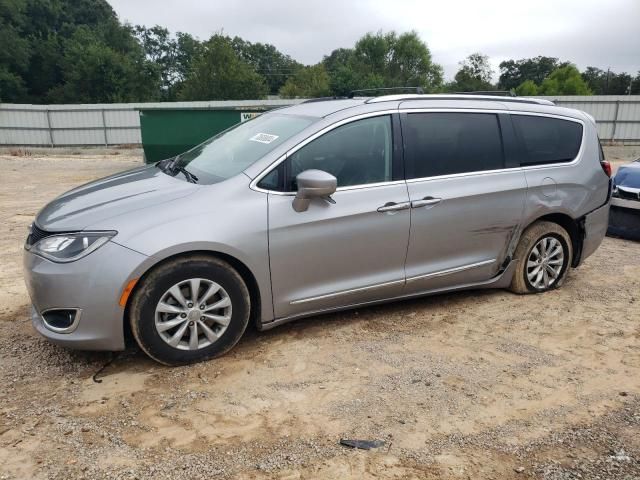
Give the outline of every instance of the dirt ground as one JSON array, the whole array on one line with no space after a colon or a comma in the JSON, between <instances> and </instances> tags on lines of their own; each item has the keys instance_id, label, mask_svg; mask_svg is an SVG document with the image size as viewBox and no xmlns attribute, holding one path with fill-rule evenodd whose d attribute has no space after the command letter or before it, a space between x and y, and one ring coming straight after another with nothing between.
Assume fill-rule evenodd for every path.
<instances>
[{"instance_id":1,"label":"dirt ground","mask_svg":"<svg viewBox=\"0 0 640 480\"><path fill-rule=\"evenodd\" d=\"M141 163L139 152L125 150L97 152L69 151L60 156L40 151L26 156L0 155L0 391L0 479L27 478L145 479L149 478L330 479L636 479L640 478L640 244L609 237L584 266L572 271L562 289L542 295L517 296L504 291L480 291L443 295L302 320L264 333L249 331L230 355L207 363L172 369L155 364L134 348L122 354L73 352L49 344L34 333L28 319L29 300L22 280L21 251L27 227L39 209L56 195L76 185ZM348 449L338 444L341 438L384 440L384 446L370 451ZM640 156L640 148L606 148L606 155L617 163Z\"/></svg>"}]
</instances>

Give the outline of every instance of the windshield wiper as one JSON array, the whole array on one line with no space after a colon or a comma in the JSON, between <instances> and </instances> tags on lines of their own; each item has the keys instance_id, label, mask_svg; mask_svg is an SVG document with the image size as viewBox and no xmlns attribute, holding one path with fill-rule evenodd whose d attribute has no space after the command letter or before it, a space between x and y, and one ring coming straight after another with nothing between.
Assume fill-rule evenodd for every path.
<instances>
[{"instance_id":1,"label":"windshield wiper","mask_svg":"<svg viewBox=\"0 0 640 480\"><path fill-rule=\"evenodd\" d=\"M177 165L173 165L170 169L174 172L179 172L183 174L187 180L188 181L192 183L197 183L198 181L198 177L184 168L184 167Z\"/></svg>"},{"instance_id":2,"label":"windshield wiper","mask_svg":"<svg viewBox=\"0 0 640 480\"><path fill-rule=\"evenodd\" d=\"M179 156L158 162L156 165L159 168L164 172L168 174L175 175L178 173L182 173L187 180L192 183L198 183L198 177L184 168L184 167L177 164Z\"/></svg>"}]
</instances>

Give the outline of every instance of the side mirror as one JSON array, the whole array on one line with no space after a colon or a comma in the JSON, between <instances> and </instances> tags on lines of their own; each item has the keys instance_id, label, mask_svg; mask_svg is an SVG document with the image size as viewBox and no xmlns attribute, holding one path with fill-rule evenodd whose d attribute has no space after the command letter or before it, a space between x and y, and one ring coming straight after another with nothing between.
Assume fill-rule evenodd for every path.
<instances>
[{"instance_id":1,"label":"side mirror","mask_svg":"<svg viewBox=\"0 0 640 480\"><path fill-rule=\"evenodd\" d=\"M298 188L297 193L293 202L293 207L296 212L302 212L307 210L310 203L313 198L326 198L330 200L330 196L336 191L337 185L337 179L332 175L324 171L311 169L304 171L297 175L296 179Z\"/></svg>"}]
</instances>

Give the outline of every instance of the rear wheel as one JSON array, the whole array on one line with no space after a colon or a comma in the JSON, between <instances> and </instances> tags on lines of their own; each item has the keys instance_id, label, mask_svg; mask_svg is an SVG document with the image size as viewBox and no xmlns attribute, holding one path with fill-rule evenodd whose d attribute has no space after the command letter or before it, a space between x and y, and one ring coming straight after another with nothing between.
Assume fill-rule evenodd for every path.
<instances>
[{"instance_id":1,"label":"rear wheel","mask_svg":"<svg viewBox=\"0 0 640 480\"><path fill-rule=\"evenodd\" d=\"M545 221L537 221L524 231L515 253L516 269L510 288L514 292L519 294L534 293L540 293L557 288L564 282L572 259L572 245L571 240L566 230L557 224Z\"/></svg>"},{"instance_id":2,"label":"rear wheel","mask_svg":"<svg viewBox=\"0 0 640 480\"><path fill-rule=\"evenodd\" d=\"M196 255L170 261L153 270L144 280L133 296L130 311L130 321L134 337L142 350L155 360L166 365L178 365L201 361L224 354L236 344L247 327L250 310L250 298L248 290L240 275L227 263L215 258L201 255Z\"/></svg>"}]
</instances>

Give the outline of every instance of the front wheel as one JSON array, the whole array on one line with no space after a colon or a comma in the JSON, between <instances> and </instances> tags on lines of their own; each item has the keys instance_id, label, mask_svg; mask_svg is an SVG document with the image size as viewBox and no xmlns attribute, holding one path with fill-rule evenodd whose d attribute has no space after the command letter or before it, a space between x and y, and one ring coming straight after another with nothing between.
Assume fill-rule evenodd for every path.
<instances>
[{"instance_id":1,"label":"front wheel","mask_svg":"<svg viewBox=\"0 0 640 480\"><path fill-rule=\"evenodd\" d=\"M224 354L237 343L247 327L250 310L250 298L248 290L240 275L227 263L213 257L195 255L169 261L152 270L144 279L132 298L129 317L133 334L141 349L156 361L168 365L178 365L202 361Z\"/></svg>"},{"instance_id":2,"label":"front wheel","mask_svg":"<svg viewBox=\"0 0 640 480\"><path fill-rule=\"evenodd\" d=\"M572 244L569 236L565 229L554 222L538 221L527 228L523 233L514 255L516 262L516 270L510 288L515 293L521 294L534 293L540 293L557 288L563 284L572 261Z\"/></svg>"}]
</instances>

